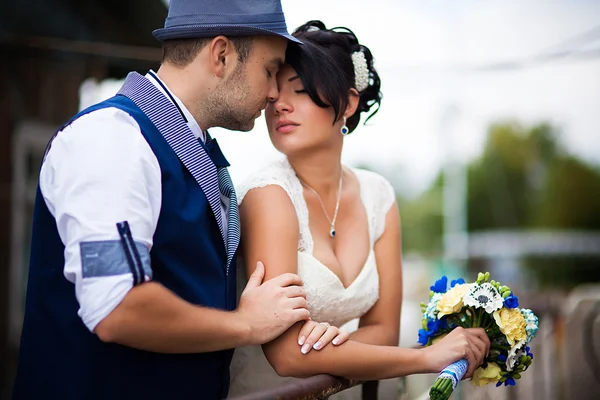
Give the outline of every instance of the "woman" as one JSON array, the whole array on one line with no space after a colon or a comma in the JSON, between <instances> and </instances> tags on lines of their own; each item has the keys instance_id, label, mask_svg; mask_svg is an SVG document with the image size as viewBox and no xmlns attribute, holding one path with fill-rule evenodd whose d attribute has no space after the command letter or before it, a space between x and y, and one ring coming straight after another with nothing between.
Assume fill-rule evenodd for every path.
<instances>
[{"instance_id":1,"label":"woman","mask_svg":"<svg viewBox=\"0 0 600 400\"><path fill-rule=\"evenodd\" d=\"M401 261L399 216L392 187L383 177L371 172L341 165L341 154L344 137L355 130L362 113L374 115L381 101L380 82L369 49L359 43L355 35L346 28L328 30L321 21L310 21L293 32L305 45L287 48L286 64L277 75L280 97L266 108L267 125L272 143L286 158L263 169L238 188L244 255L237 277L249 276L258 260L265 262L265 280L287 272L299 273L303 280L312 321L294 326L276 340L263 346L237 348L232 364L231 396L282 384L286 380L277 376L302 377L323 373L363 380L377 380L417 373L439 372L445 366L461 358L469 360L468 377L481 362L490 347L487 337L481 329L456 330L432 347L417 350L398 348L401 296ZM335 328L355 318L360 318L359 328L349 336Z\"/></svg>"}]
</instances>

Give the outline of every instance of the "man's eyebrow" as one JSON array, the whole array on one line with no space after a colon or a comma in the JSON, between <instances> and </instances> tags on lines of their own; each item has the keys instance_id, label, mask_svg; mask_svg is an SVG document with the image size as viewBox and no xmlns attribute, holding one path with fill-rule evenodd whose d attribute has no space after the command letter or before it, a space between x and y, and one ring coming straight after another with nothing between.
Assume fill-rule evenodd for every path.
<instances>
[{"instance_id":1,"label":"man's eyebrow","mask_svg":"<svg viewBox=\"0 0 600 400\"><path fill-rule=\"evenodd\" d=\"M282 58L278 57L272 59L267 63L270 65L275 66L278 68L282 68L284 64L284 60Z\"/></svg>"},{"instance_id":2,"label":"man's eyebrow","mask_svg":"<svg viewBox=\"0 0 600 400\"><path fill-rule=\"evenodd\" d=\"M291 77L288 80L288 82L291 82L295 80L299 79L299 76L297 75L295 75Z\"/></svg>"}]
</instances>

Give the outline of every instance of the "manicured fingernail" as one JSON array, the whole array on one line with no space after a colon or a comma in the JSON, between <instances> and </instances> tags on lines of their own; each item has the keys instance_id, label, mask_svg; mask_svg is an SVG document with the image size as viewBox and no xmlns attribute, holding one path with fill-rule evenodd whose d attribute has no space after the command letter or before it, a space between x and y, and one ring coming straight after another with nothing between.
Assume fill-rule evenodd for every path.
<instances>
[{"instance_id":1,"label":"manicured fingernail","mask_svg":"<svg viewBox=\"0 0 600 400\"><path fill-rule=\"evenodd\" d=\"M306 339L306 337L305 336L301 336L298 341L299 346L300 345L303 345Z\"/></svg>"},{"instance_id":2,"label":"manicured fingernail","mask_svg":"<svg viewBox=\"0 0 600 400\"><path fill-rule=\"evenodd\" d=\"M321 342L318 342L314 344L313 347L313 348L318 350L321 346Z\"/></svg>"},{"instance_id":3,"label":"manicured fingernail","mask_svg":"<svg viewBox=\"0 0 600 400\"><path fill-rule=\"evenodd\" d=\"M333 339L332 343L335 345L337 345L339 342L339 338L334 338L336 339Z\"/></svg>"},{"instance_id":4,"label":"manicured fingernail","mask_svg":"<svg viewBox=\"0 0 600 400\"><path fill-rule=\"evenodd\" d=\"M310 350L311 346L307 343L308 344L304 344L301 349L302 354L307 354Z\"/></svg>"}]
</instances>

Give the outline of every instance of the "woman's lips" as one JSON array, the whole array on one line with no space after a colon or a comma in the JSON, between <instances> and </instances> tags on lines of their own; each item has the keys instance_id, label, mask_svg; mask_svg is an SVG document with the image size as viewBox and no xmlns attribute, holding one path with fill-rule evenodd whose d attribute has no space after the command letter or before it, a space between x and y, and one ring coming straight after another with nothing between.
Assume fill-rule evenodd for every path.
<instances>
[{"instance_id":1,"label":"woman's lips","mask_svg":"<svg viewBox=\"0 0 600 400\"><path fill-rule=\"evenodd\" d=\"M292 120L282 119L277 122L276 127L276 131L282 133L288 133L296 129L296 127L300 125L299 124Z\"/></svg>"},{"instance_id":2,"label":"woman's lips","mask_svg":"<svg viewBox=\"0 0 600 400\"><path fill-rule=\"evenodd\" d=\"M279 126L276 130L281 133L288 133L296 129L299 126L296 124L286 124Z\"/></svg>"}]
</instances>

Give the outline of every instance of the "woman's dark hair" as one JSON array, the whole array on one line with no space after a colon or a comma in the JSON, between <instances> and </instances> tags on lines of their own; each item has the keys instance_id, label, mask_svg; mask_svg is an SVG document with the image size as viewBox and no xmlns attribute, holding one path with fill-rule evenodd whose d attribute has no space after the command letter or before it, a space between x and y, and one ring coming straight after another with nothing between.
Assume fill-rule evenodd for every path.
<instances>
[{"instance_id":1,"label":"woman's dark hair","mask_svg":"<svg viewBox=\"0 0 600 400\"><path fill-rule=\"evenodd\" d=\"M348 104L348 91L352 88L356 89L354 64L351 56L354 52L361 51L366 58L369 78L368 87L359 92L359 102L355 114L347 118L346 125L351 133L355 129L360 120L360 113L369 112L366 122L378 111L382 97L380 90L381 81L378 74L373 65L373 58L369 49L360 43L354 33L349 29L342 27L327 29L322 21L314 20L306 23L295 30L293 35L302 41L303 45L289 45L286 54L286 62L294 68L302 82L310 98L319 106L325 108L332 107L335 115L333 123L341 119ZM378 106L372 111L374 105Z\"/></svg>"}]
</instances>

